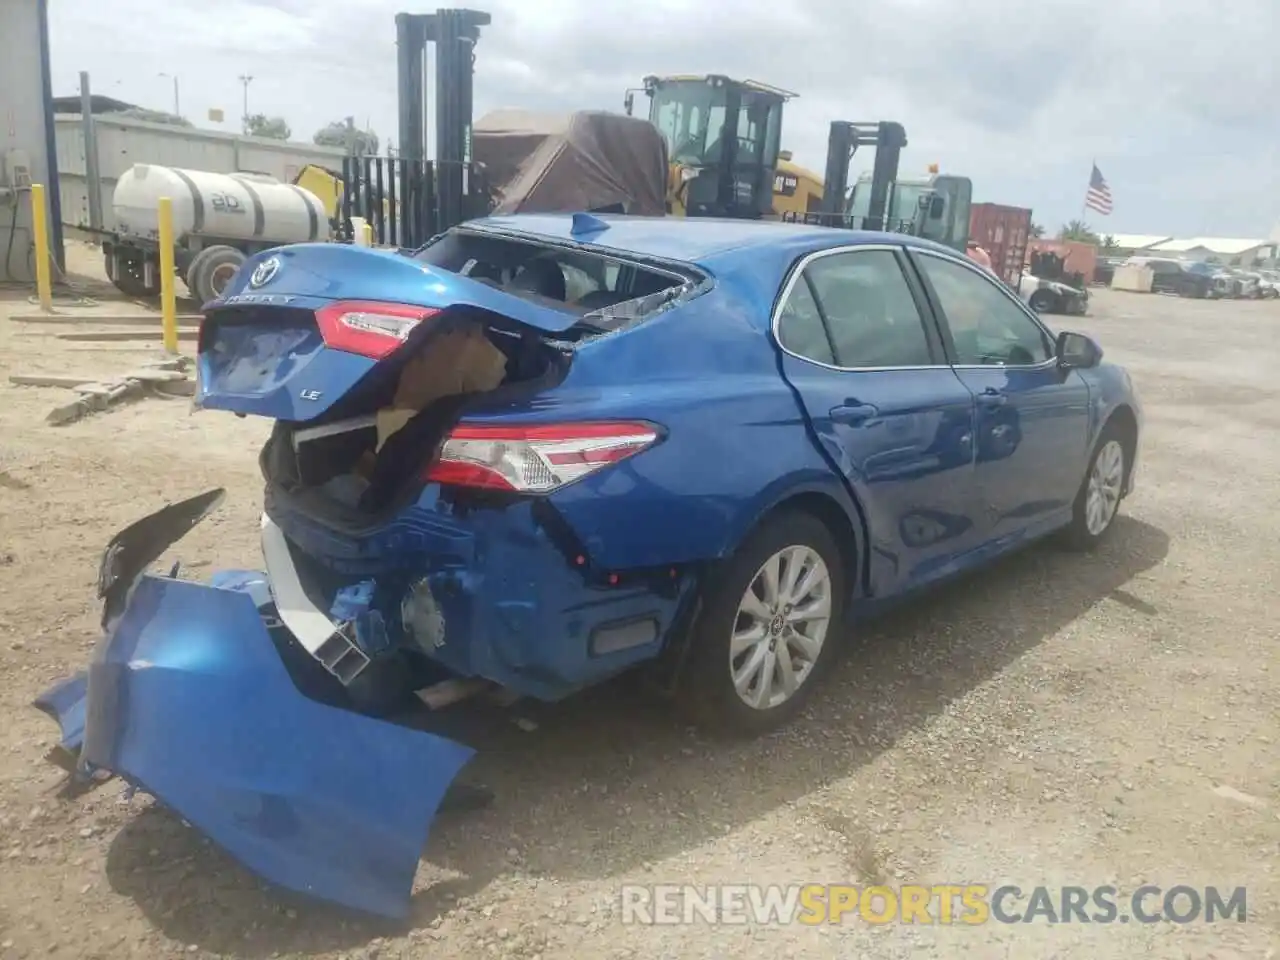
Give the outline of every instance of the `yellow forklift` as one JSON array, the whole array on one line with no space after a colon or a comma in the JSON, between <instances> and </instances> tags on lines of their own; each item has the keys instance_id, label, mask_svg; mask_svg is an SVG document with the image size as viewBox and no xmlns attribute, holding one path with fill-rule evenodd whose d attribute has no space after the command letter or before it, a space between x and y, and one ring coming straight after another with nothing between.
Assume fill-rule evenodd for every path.
<instances>
[{"instance_id":1,"label":"yellow forklift","mask_svg":"<svg viewBox=\"0 0 1280 960\"><path fill-rule=\"evenodd\" d=\"M649 120L658 130L666 143L669 165L667 212L679 216L759 219L771 215L784 105L797 94L753 80L735 80L723 75L645 76L641 90L649 97ZM626 114L633 114L635 90L628 90L625 99Z\"/></svg>"}]
</instances>

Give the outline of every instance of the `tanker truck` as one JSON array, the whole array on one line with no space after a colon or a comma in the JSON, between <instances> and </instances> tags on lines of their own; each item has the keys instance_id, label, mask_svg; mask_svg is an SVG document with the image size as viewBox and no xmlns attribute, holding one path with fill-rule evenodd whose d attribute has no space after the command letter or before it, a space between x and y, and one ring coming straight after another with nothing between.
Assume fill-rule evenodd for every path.
<instances>
[{"instance_id":1,"label":"tanker truck","mask_svg":"<svg viewBox=\"0 0 1280 960\"><path fill-rule=\"evenodd\" d=\"M196 299L204 303L218 296L250 254L285 244L329 239L330 219L322 200L305 188L258 174L221 174L138 163L120 177L113 192L114 229L102 243L107 276L119 290L131 296L155 296L160 290L158 202L163 196L171 199L176 273Z\"/></svg>"}]
</instances>

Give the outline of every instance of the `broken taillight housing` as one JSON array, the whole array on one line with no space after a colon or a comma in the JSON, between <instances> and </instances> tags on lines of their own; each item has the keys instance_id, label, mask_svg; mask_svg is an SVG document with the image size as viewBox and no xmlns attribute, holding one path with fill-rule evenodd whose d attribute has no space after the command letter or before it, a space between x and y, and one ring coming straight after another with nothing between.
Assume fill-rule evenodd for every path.
<instances>
[{"instance_id":1,"label":"broken taillight housing","mask_svg":"<svg viewBox=\"0 0 1280 960\"><path fill-rule=\"evenodd\" d=\"M384 358L404 343L412 331L422 322L438 313L436 309L419 306L363 301L342 301L325 306L315 312L317 324L327 347L377 360Z\"/></svg>"},{"instance_id":2,"label":"broken taillight housing","mask_svg":"<svg viewBox=\"0 0 1280 960\"><path fill-rule=\"evenodd\" d=\"M461 425L453 430L443 444L439 455L427 471L426 480L446 485L512 492L546 494L651 447L661 435L655 426L641 422L575 422L550 425L523 426L511 425Z\"/></svg>"}]
</instances>

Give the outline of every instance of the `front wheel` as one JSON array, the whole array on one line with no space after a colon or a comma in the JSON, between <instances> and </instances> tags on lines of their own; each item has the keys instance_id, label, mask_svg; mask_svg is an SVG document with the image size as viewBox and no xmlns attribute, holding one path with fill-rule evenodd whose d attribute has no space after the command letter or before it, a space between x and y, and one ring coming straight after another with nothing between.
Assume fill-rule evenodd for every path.
<instances>
[{"instance_id":1,"label":"front wheel","mask_svg":"<svg viewBox=\"0 0 1280 960\"><path fill-rule=\"evenodd\" d=\"M1057 305L1057 298L1052 292L1041 290L1033 294L1030 299L1029 304L1036 313L1043 314L1051 313L1055 312Z\"/></svg>"},{"instance_id":2,"label":"front wheel","mask_svg":"<svg viewBox=\"0 0 1280 960\"><path fill-rule=\"evenodd\" d=\"M1112 528L1118 512L1128 468L1128 456L1125 445L1119 431L1109 424L1104 430L1096 445L1090 465L1074 503L1072 521L1066 532L1068 545L1076 549L1091 549L1103 540Z\"/></svg>"},{"instance_id":3,"label":"front wheel","mask_svg":"<svg viewBox=\"0 0 1280 960\"><path fill-rule=\"evenodd\" d=\"M844 608L845 574L840 550L828 529L812 514L789 510L766 521L713 576L703 595L703 608L689 641L692 646L678 694L698 723L733 736L755 736L782 726L801 709L831 662Z\"/></svg>"}]
</instances>

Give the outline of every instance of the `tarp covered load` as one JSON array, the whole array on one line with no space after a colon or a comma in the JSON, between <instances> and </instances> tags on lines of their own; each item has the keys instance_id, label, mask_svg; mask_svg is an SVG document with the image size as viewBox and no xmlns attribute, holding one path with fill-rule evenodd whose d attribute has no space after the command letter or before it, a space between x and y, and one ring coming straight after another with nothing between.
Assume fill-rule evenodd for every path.
<instances>
[{"instance_id":1,"label":"tarp covered load","mask_svg":"<svg viewBox=\"0 0 1280 960\"><path fill-rule=\"evenodd\" d=\"M655 127L643 119L600 111L583 111L565 115L550 115L503 109L483 116L473 127L473 159L485 165L485 174L495 193L494 214L525 212L569 212L610 210L637 215L664 216L667 167L665 144Z\"/></svg>"}]
</instances>

